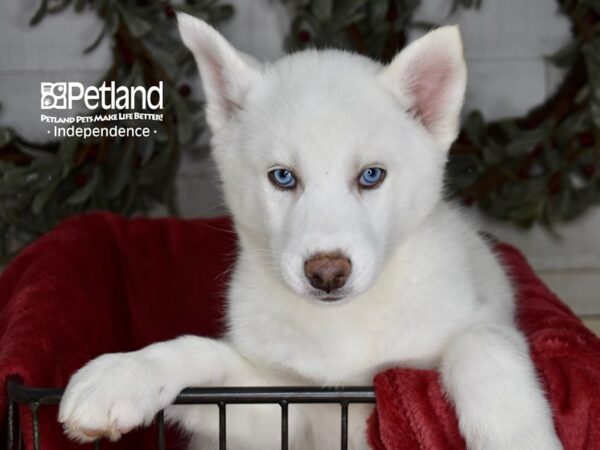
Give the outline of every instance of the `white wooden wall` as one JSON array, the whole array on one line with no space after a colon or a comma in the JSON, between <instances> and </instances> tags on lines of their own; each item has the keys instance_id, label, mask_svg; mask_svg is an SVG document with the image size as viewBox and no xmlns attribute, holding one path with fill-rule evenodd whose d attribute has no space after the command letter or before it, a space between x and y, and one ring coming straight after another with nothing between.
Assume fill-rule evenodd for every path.
<instances>
[{"instance_id":1,"label":"white wooden wall","mask_svg":"<svg viewBox=\"0 0 600 450\"><path fill-rule=\"evenodd\" d=\"M480 11L465 11L449 16L449 0L424 0L418 18L439 23L457 23L461 26L469 69L469 85L465 110L480 108L489 119L507 115L519 115L548 96L560 81L561 75L544 60L544 56L554 51L569 39L569 23L557 13L556 1L550 0L484 0ZM3 104L0 123L12 125L33 139L45 139L45 128L39 123L39 81L79 81L90 83L99 78L109 59L108 43L90 55L84 56L80 51L95 37L100 25L92 14L78 15L70 11L48 18L32 29L26 24L36 5L36 0L0 0L0 100ZM519 231L508 225L483 220L483 227L521 248L541 275L578 313L589 317L600 316L600 207L578 221L558 228L563 239L557 239L538 228L528 231ZM277 58L283 52L281 44L287 29L287 16L278 0L229 0L236 5L236 14L233 20L223 27L223 31L238 48L264 60ZM215 170L209 160L199 161L184 160L177 181L181 209L185 216L213 215L225 212L215 182Z\"/></svg>"}]
</instances>

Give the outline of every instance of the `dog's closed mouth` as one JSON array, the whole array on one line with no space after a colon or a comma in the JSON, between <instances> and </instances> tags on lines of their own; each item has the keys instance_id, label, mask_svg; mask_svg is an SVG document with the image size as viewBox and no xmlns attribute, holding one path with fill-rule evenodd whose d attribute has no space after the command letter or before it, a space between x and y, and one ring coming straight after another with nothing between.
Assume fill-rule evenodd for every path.
<instances>
[{"instance_id":1,"label":"dog's closed mouth","mask_svg":"<svg viewBox=\"0 0 600 450\"><path fill-rule=\"evenodd\" d=\"M339 301L345 298L344 296L329 296L325 297L318 297L318 300L325 302L334 302Z\"/></svg>"}]
</instances>

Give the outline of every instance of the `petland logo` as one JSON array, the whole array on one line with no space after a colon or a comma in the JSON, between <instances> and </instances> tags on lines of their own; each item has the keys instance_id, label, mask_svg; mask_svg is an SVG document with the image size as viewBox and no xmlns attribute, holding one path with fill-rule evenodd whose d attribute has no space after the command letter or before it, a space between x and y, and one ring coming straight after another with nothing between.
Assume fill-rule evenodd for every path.
<instances>
[{"instance_id":1,"label":"petland logo","mask_svg":"<svg viewBox=\"0 0 600 450\"><path fill-rule=\"evenodd\" d=\"M152 122L163 122L163 113L155 110L163 109L163 82L148 88L141 86L116 86L115 81L108 83L104 82L101 86L85 86L79 82L41 82L41 108L44 112L40 118L41 122L52 125L52 129L47 129L47 133L57 138L76 137L85 139L103 137L148 137L159 132ZM85 114L71 115L75 102L81 101L89 111ZM47 110L61 110L60 115L53 115ZM78 102L75 108L80 109Z\"/></svg>"},{"instance_id":2,"label":"petland logo","mask_svg":"<svg viewBox=\"0 0 600 450\"><path fill-rule=\"evenodd\" d=\"M56 109L73 109L73 102L82 100L88 109L93 110L100 107L106 110L148 109L155 110L163 108L163 81L159 81L159 85L148 88L141 86L116 86L113 80L108 86L105 81L101 86L90 86L86 87L80 82L60 82L56 83L46 82L41 82L41 109L45 110Z\"/></svg>"}]
</instances>

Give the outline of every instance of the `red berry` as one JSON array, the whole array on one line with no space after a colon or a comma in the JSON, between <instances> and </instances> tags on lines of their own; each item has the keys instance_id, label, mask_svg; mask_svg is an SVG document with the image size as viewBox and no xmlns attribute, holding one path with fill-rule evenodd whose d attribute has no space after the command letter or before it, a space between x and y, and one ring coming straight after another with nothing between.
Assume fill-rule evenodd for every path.
<instances>
[{"instance_id":1,"label":"red berry","mask_svg":"<svg viewBox=\"0 0 600 450\"><path fill-rule=\"evenodd\" d=\"M527 129L533 129L538 128L541 123L541 120L537 117L533 116L526 119L525 125Z\"/></svg>"},{"instance_id":2,"label":"red berry","mask_svg":"<svg viewBox=\"0 0 600 450\"><path fill-rule=\"evenodd\" d=\"M87 177L85 174L81 173L77 173L74 177L74 183L76 187L83 187L87 182Z\"/></svg>"},{"instance_id":3,"label":"red berry","mask_svg":"<svg viewBox=\"0 0 600 450\"><path fill-rule=\"evenodd\" d=\"M391 7L388 11L386 15L386 20L389 22L395 22L398 17L398 13L396 9L397 8Z\"/></svg>"},{"instance_id":4,"label":"red berry","mask_svg":"<svg viewBox=\"0 0 600 450\"><path fill-rule=\"evenodd\" d=\"M530 178L529 170L527 167L519 170L517 174L519 178L525 180L529 180Z\"/></svg>"},{"instance_id":5,"label":"red berry","mask_svg":"<svg viewBox=\"0 0 600 450\"><path fill-rule=\"evenodd\" d=\"M178 92L181 97L187 97L190 95L191 91L191 89L189 85L187 84L183 84L178 88Z\"/></svg>"},{"instance_id":6,"label":"red berry","mask_svg":"<svg viewBox=\"0 0 600 450\"><path fill-rule=\"evenodd\" d=\"M554 172L550 177L547 184L548 191L553 195L557 194L561 191L562 187L562 176L560 172Z\"/></svg>"},{"instance_id":7,"label":"red berry","mask_svg":"<svg viewBox=\"0 0 600 450\"><path fill-rule=\"evenodd\" d=\"M98 148L95 144L94 146L91 146L88 151L87 154L88 159L93 160L94 160L97 158L98 154Z\"/></svg>"},{"instance_id":8,"label":"red berry","mask_svg":"<svg viewBox=\"0 0 600 450\"><path fill-rule=\"evenodd\" d=\"M474 203L475 201L473 197L470 196L462 199L462 204L466 207L471 207Z\"/></svg>"},{"instance_id":9,"label":"red berry","mask_svg":"<svg viewBox=\"0 0 600 450\"><path fill-rule=\"evenodd\" d=\"M174 18L176 14L175 15L175 11L171 5L168 4L164 6L163 10L166 17L170 19Z\"/></svg>"},{"instance_id":10,"label":"red berry","mask_svg":"<svg viewBox=\"0 0 600 450\"><path fill-rule=\"evenodd\" d=\"M298 40L303 43L306 43L311 40L311 36L309 32L305 30L300 30L298 33Z\"/></svg>"},{"instance_id":11,"label":"red berry","mask_svg":"<svg viewBox=\"0 0 600 450\"><path fill-rule=\"evenodd\" d=\"M541 145L536 145L531 153L532 158L533 157L538 157L542 154L543 150L543 146Z\"/></svg>"},{"instance_id":12,"label":"red berry","mask_svg":"<svg viewBox=\"0 0 600 450\"><path fill-rule=\"evenodd\" d=\"M592 178L597 173L597 169L596 165L592 164L588 164L583 166L581 170L583 175L589 178Z\"/></svg>"},{"instance_id":13,"label":"red berry","mask_svg":"<svg viewBox=\"0 0 600 450\"><path fill-rule=\"evenodd\" d=\"M135 60L135 58L133 54L129 49L129 48L123 46L121 49L120 53L123 60L126 64L131 65Z\"/></svg>"},{"instance_id":14,"label":"red berry","mask_svg":"<svg viewBox=\"0 0 600 450\"><path fill-rule=\"evenodd\" d=\"M469 144L470 142L470 140L467 134L463 132L461 132L456 140L456 143L459 144Z\"/></svg>"},{"instance_id":15,"label":"red berry","mask_svg":"<svg viewBox=\"0 0 600 450\"><path fill-rule=\"evenodd\" d=\"M594 139L591 133L583 133L579 135L579 142L582 147L591 147L594 143Z\"/></svg>"}]
</instances>

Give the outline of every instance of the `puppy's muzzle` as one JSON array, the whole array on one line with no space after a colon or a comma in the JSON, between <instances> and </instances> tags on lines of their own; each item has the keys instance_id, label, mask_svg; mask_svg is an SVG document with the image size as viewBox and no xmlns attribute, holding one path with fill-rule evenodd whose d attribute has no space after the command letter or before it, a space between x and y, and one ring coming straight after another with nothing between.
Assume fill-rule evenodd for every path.
<instances>
[{"instance_id":1,"label":"puppy's muzzle","mask_svg":"<svg viewBox=\"0 0 600 450\"><path fill-rule=\"evenodd\" d=\"M352 266L350 259L339 253L317 253L305 261L304 268L305 275L313 287L319 290L329 293L344 286L351 272Z\"/></svg>"}]
</instances>

